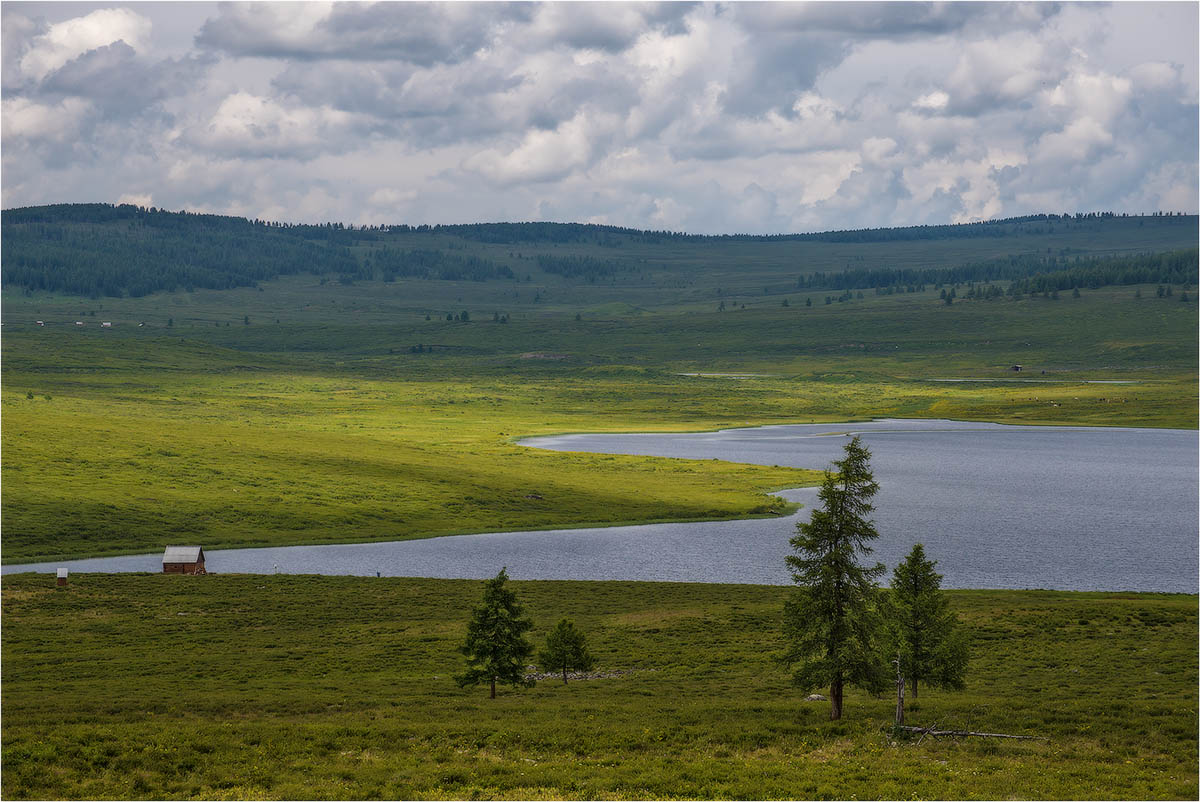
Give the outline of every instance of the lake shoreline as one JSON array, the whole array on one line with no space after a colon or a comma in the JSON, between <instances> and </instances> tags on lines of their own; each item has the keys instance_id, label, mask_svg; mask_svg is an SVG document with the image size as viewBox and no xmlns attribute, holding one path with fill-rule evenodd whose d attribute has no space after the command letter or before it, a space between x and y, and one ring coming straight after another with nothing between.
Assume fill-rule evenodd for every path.
<instances>
[{"instance_id":1,"label":"lake shoreline","mask_svg":"<svg viewBox=\"0 0 1200 802\"><path fill-rule=\"evenodd\" d=\"M390 544L416 543L454 538L472 538L543 533L576 533L581 531L647 527L665 527L692 524L738 523L795 517L803 505L789 499L777 512L742 515L570 523L508 529L481 528L402 536L387 535L366 539L301 539L286 545L254 545L214 548L208 554L253 553L291 549L311 549L345 547L384 547ZM855 426L898 424L896 429L870 429L870 433L909 432L902 424L933 424L935 428L920 430L924 432L981 432L999 434L1010 428L1014 434L1026 433L1035 428L1058 432L1065 431L1063 426L1043 427L999 422L926 418L887 418L840 420L814 424L772 423L679 432L601 432L558 434L543 434L508 438L524 447L591 453L637 453L633 451L608 452L556 447L552 441L576 437L679 437L690 435L755 432L811 426L835 429L802 435L791 433L791 437L800 439L848 436L856 431ZM22 572L49 572L58 567L103 560L145 560L157 558L158 554L140 549L120 552L89 553L24 559L0 564L0 572L7 574ZM1163 429L1144 427L1073 426L1068 428L1084 432L1191 432L1186 429ZM761 491L770 495L811 491L817 482ZM736 463L767 465L768 461L724 460ZM658 581L689 581L685 579L662 578ZM759 582L735 580L739 584L762 584ZM656 581L652 579L636 578L630 581ZM666 459L679 456L658 454Z\"/></svg>"},{"instance_id":2,"label":"lake shoreline","mask_svg":"<svg viewBox=\"0 0 1200 802\"><path fill-rule=\"evenodd\" d=\"M953 596L986 595L993 594L1067 596L1082 599L1127 599L1144 597L1154 599L1200 599L1200 590L1191 593L1185 592L1118 589L1099 589L1077 590L1031 587L961 588L942 586L942 591ZM511 578L513 585L587 585L610 586L629 584L641 586L664 585L674 588L717 589L778 589L791 587L794 583L711 582L678 580L596 579L565 579ZM226 579L244 579L271 576L296 580L311 579L326 580L331 579L388 582L424 582L475 583L486 581L486 578L389 575L380 577L357 574L286 573L271 574L244 572L209 572L202 576ZM69 573L69 581L91 578L128 577L156 577L168 575L155 571L80 571ZM3 575L26 579L32 575L42 575L48 573L39 571L14 571ZM889 587L885 580L880 587Z\"/></svg>"},{"instance_id":3,"label":"lake shoreline","mask_svg":"<svg viewBox=\"0 0 1200 802\"><path fill-rule=\"evenodd\" d=\"M798 512L802 505L786 503L779 508L782 512L716 517L671 518L602 522L585 522L566 526L554 524L516 529L484 529L458 530L408 536L391 536L367 540L325 540L293 543L288 545L262 546L251 545L214 549L212 551L244 551L265 548L290 548L336 546L366 546L388 543L435 540L440 538L500 534L513 534L529 532L550 532L564 530L606 529L633 526L653 526L665 524L710 523L770 519L790 517ZM63 562L128 557L161 556L157 553L148 553L143 550L132 550L118 553L107 553L65 557L59 560L42 558L0 563L0 572L8 574L7 568L21 566L59 564ZM767 495L816 488L817 484L792 486L764 491Z\"/></svg>"}]
</instances>

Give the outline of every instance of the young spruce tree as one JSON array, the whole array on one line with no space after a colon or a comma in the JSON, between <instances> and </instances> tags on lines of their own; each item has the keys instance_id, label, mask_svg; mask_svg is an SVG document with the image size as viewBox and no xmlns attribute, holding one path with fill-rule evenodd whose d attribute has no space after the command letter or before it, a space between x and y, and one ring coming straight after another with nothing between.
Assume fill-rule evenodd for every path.
<instances>
[{"instance_id":1,"label":"young spruce tree","mask_svg":"<svg viewBox=\"0 0 1200 802\"><path fill-rule=\"evenodd\" d=\"M832 721L841 718L844 685L852 684L874 693L886 688L885 665L878 646L881 624L877 607L878 588L874 580L885 570L881 563L867 568L859 562L873 551L866 543L879 536L868 516L874 510L870 500L879 490L869 466L870 453L856 436L845 446L845 458L834 462L837 474L827 471L819 495L822 507L813 511L810 522L797 524L797 534L790 542L796 553L785 558L797 587L784 607L784 631L788 646L783 659L794 668L793 682L803 690L829 685Z\"/></svg>"},{"instance_id":2,"label":"young spruce tree","mask_svg":"<svg viewBox=\"0 0 1200 802\"><path fill-rule=\"evenodd\" d=\"M547 636L545 648L539 653L539 660L546 671L561 671L564 684L568 683L568 671L590 671L594 666L594 660L588 651L583 633L576 628L573 621L563 618Z\"/></svg>"},{"instance_id":3,"label":"young spruce tree","mask_svg":"<svg viewBox=\"0 0 1200 802\"><path fill-rule=\"evenodd\" d=\"M502 568L496 577L486 581L482 604L474 609L468 627L466 642L460 650L467 658L467 669L454 678L461 688L490 682L490 697L495 699L497 682L530 688L535 683L525 678L526 660L534 649L523 637L532 627L531 621L522 617L524 610L517 602L514 592L505 587L508 578L506 568Z\"/></svg>"},{"instance_id":4,"label":"young spruce tree","mask_svg":"<svg viewBox=\"0 0 1200 802\"><path fill-rule=\"evenodd\" d=\"M966 635L958 628L958 621L940 587L942 576L934 571L937 562L926 559L922 543L916 543L904 562L896 566L884 608L890 640L889 654L899 654L900 667L913 697L917 699L919 683L945 688L961 689L965 686L964 677L969 657Z\"/></svg>"}]
</instances>

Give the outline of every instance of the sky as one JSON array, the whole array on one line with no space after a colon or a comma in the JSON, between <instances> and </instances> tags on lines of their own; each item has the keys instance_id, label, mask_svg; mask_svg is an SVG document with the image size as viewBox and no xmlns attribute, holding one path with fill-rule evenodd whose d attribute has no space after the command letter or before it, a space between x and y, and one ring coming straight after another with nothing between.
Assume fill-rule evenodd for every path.
<instances>
[{"instance_id":1,"label":"sky","mask_svg":"<svg viewBox=\"0 0 1200 802\"><path fill-rule=\"evenodd\" d=\"M706 233L777 233L974 221L1034 213L1199 211L1198 3L368 3L5 3L1 5L0 193L4 208L64 202L118 202L282 221L368 224L551 220Z\"/></svg>"}]
</instances>

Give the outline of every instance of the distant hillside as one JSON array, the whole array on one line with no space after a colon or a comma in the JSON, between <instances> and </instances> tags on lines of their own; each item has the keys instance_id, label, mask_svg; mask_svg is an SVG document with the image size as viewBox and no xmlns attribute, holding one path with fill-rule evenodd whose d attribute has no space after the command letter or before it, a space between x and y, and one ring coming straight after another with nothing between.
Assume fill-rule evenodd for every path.
<instances>
[{"instance_id":1,"label":"distant hillside","mask_svg":"<svg viewBox=\"0 0 1200 802\"><path fill-rule=\"evenodd\" d=\"M713 281L786 279L798 288L858 289L945 282L1011 280L1088 268L1087 280L1185 283L1196 272L1197 216L1039 215L971 224L762 236L742 235L707 236L596 225L534 222L430 226L388 226L302 225L111 204L64 204L2 211L3 254L0 278L7 287L91 297L142 296L162 291L248 287L279 276L307 273L346 283L362 280L392 281L410 278L452 281L532 280L533 276L571 283L613 283L664 271L691 282L701 273ZM1160 254L1185 250L1183 255L1124 261L1126 255ZM886 244L912 244L900 259Z\"/></svg>"},{"instance_id":2,"label":"distant hillside","mask_svg":"<svg viewBox=\"0 0 1200 802\"><path fill-rule=\"evenodd\" d=\"M1043 214L963 224L848 230L795 234L761 235L741 234L701 235L678 232L643 230L592 224L536 222L532 223L484 223L426 227L430 230L451 233L466 239L494 243L549 242L592 242L616 247L622 237L653 243L672 241L701 242L705 241L862 243L975 238L983 237L996 238L1035 234L1053 234L1055 226L1088 221L1117 219L1118 215L1110 212L1068 215ZM1196 228L1197 216L1175 215L1155 215L1154 219ZM419 230L404 226L391 226L387 230Z\"/></svg>"},{"instance_id":3,"label":"distant hillside","mask_svg":"<svg viewBox=\"0 0 1200 802\"><path fill-rule=\"evenodd\" d=\"M3 257L1 277L4 283L33 289L90 296L143 296L157 291L193 288L228 289L287 274L306 272L324 273L357 270L357 262L345 248L314 242L278 226L231 217L148 210L128 205L80 204L5 210L2 214Z\"/></svg>"}]
</instances>

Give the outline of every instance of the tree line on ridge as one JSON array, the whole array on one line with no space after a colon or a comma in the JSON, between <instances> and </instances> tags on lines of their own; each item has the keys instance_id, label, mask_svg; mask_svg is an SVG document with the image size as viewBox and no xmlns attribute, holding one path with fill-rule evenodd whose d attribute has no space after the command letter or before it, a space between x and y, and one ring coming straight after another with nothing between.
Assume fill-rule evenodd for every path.
<instances>
[{"instance_id":1,"label":"tree line on ridge","mask_svg":"<svg viewBox=\"0 0 1200 802\"><path fill-rule=\"evenodd\" d=\"M0 282L30 290L87 296L138 297L162 291L251 287L274 277L306 273L336 277L343 282L413 278L454 281L514 280L513 268L486 257L456 254L453 241L440 247L402 247L398 234L429 233L488 243L581 243L616 249L631 242L881 242L897 240L989 237L1045 233L1054 226L1100 226L1117 217L1111 213L1084 215L1040 215L970 224L785 235L695 235L587 224L535 222L421 226L349 226L339 223L285 224L218 215L168 211L125 204L62 204L0 211L4 246ZM1023 293L1133 283L1190 285L1197 282L1197 250L1087 258L1026 254L949 267L851 269L805 273L796 278L796 289L864 290L971 282L1010 281ZM588 255L535 254L540 271L593 282L639 269L632 259ZM1158 226L1196 226L1196 216L1140 218Z\"/></svg>"}]
</instances>

